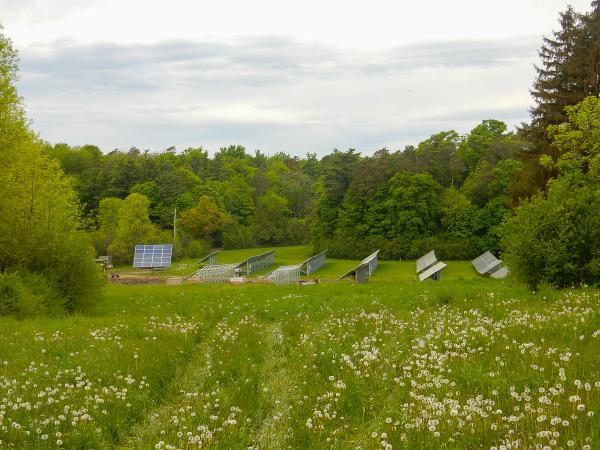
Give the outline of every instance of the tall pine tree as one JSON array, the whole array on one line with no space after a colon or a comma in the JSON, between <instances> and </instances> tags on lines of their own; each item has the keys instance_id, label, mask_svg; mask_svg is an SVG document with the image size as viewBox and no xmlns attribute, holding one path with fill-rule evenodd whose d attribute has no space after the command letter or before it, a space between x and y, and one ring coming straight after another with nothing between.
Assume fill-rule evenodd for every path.
<instances>
[{"instance_id":1,"label":"tall pine tree","mask_svg":"<svg viewBox=\"0 0 600 450\"><path fill-rule=\"evenodd\" d=\"M521 132L529 143L520 156L529 168L525 171L530 194L540 188L544 189L548 179L555 174L545 170L538 162L541 155L559 156L558 149L552 146L547 133L548 126L563 123L566 119L564 108L578 103L588 96L598 96L600 92L600 0L593 0L592 9L588 14L579 14L570 7L559 16L560 30L553 32L552 37L545 37L539 55L541 61L540 65L536 65L537 78L530 92L536 104L530 109L531 123L522 125Z\"/></svg>"}]
</instances>

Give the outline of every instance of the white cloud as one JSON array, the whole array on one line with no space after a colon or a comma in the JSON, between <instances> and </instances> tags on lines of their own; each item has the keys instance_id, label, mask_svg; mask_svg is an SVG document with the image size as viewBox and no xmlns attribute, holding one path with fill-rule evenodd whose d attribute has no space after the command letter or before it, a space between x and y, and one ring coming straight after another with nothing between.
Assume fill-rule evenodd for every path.
<instances>
[{"instance_id":1,"label":"white cloud","mask_svg":"<svg viewBox=\"0 0 600 450\"><path fill-rule=\"evenodd\" d=\"M293 3L269 0L208 2L170 1L113 0L80 2L61 0L49 3L38 0L0 0L7 33L21 51L21 88L34 128L50 142L95 143L105 150L135 146L156 150L174 145L180 148L202 145L210 150L234 143L267 151L316 152L323 154L334 148L354 147L368 153L385 146L396 150L443 129L469 130L482 119L495 117L514 125L526 119L530 101L528 90L534 77L533 65L542 34L549 34L566 2L561 0L507 0L501 4L473 0L408 2L375 0L371 2L352 0L343 2L308 0ZM587 0L576 0L573 6L582 10L590 5Z\"/></svg>"}]
</instances>

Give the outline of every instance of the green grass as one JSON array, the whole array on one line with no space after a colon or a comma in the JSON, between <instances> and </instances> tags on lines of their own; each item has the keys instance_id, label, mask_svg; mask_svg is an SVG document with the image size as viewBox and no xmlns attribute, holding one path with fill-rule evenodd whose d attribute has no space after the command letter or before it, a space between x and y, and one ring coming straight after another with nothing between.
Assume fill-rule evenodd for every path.
<instances>
[{"instance_id":1,"label":"green grass","mask_svg":"<svg viewBox=\"0 0 600 450\"><path fill-rule=\"evenodd\" d=\"M0 317L0 448L46 449L252 448L274 449L421 448L518 448L600 447L600 293L593 289L530 292L512 279L498 280L479 277L468 262L449 262L440 282L416 282L413 262L382 261L371 281L363 286L346 281L309 286L221 285L137 286L107 285L105 299L86 315L18 321ZM278 263L284 264L304 260L306 247L278 248ZM336 278L356 262L333 260L315 276ZM235 261L258 251L224 252L222 262Z\"/></svg>"}]
</instances>

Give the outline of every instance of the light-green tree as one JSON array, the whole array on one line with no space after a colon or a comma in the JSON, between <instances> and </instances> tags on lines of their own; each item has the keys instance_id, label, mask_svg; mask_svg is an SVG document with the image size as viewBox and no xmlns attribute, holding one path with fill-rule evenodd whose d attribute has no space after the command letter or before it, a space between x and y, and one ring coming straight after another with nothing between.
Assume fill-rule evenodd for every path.
<instances>
[{"instance_id":1,"label":"light-green tree","mask_svg":"<svg viewBox=\"0 0 600 450\"><path fill-rule=\"evenodd\" d=\"M225 226L231 222L231 220L226 213L223 212L218 208L217 203L212 197L206 196L202 196L198 201L197 205L183 213L179 221L179 227L194 239L200 239L215 240L218 232L222 231Z\"/></svg>"},{"instance_id":2,"label":"light-green tree","mask_svg":"<svg viewBox=\"0 0 600 450\"><path fill-rule=\"evenodd\" d=\"M589 97L577 105L566 108L567 121L560 125L548 127L553 146L561 151L557 161L548 156L541 158L543 164L558 172L557 178L548 181L547 195L539 194L517 209L514 215L506 221L503 232L504 256L511 268L533 288L544 282L560 287L572 286L585 283L596 284L600 281L600 192L600 102L597 98Z\"/></svg>"},{"instance_id":3,"label":"light-green tree","mask_svg":"<svg viewBox=\"0 0 600 450\"><path fill-rule=\"evenodd\" d=\"M57 161L49 158L45 151L45 145L28 129L22 105L15 88L17 73L17 56L10 41L0 32L0 168L0 260L0 272L19 271L24 277L28 273L38 277L37 286L45 285L40 311L47 307L51 297L63 308L69 311L81 309L96 300L100 293L100 277L93 261L94 251L88 238L81 230L80 208L70 180L65 177Z\"/></svg>"},{"instance_id":4,"label":"light-green tree","mask_svg":"<svg viewBox=\"0 0 600 450\"><path fill-rule=\"evenodd\" d=\"M149 220L149 201L143 194L132 193L123 201L118 214L118 223L115 238L108 248L108 253L113 256L117 263L131 261L133 257L134 248L136 244L152 244L157 238L158 232L156 226Z\"/></svg>"}]
</instances>

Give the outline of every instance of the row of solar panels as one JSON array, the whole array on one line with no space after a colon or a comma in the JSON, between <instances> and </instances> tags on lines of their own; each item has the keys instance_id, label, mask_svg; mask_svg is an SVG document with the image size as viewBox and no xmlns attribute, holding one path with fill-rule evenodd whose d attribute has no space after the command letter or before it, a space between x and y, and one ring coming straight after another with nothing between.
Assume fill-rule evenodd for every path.
<instances>
[{"instance_id":1,"label":"row of solar panels","mask_svg":"<svg viewBox=\"0 0 600 450\"><path fill-rule=\"evenodd\" d=\"M159 244L157 245L136 245L133 264L137 268L163 268L171 266L173 244ZM471 261L478 273L496 278L505 278L509 271L507 267L501 267L501 261L488 251ZM446 267L445 263L437 260L435 251L431 251L416 261L416 270L420 281L430 278L436 280L440 280L441 270ZM235 266L238 271L249 274L263 270L275 263L274 250L250 257ZM355 268L338 278L354 277L358 283L366 282L373 273L377 267L379 250L364 258ZM300 271L309 275L324 266L326 258L326 250L304 261L298 265ZM213 252L198 262L202 263L208 261L208 265L216 265L218 252Z\"/></svg>"}]
</instances>

